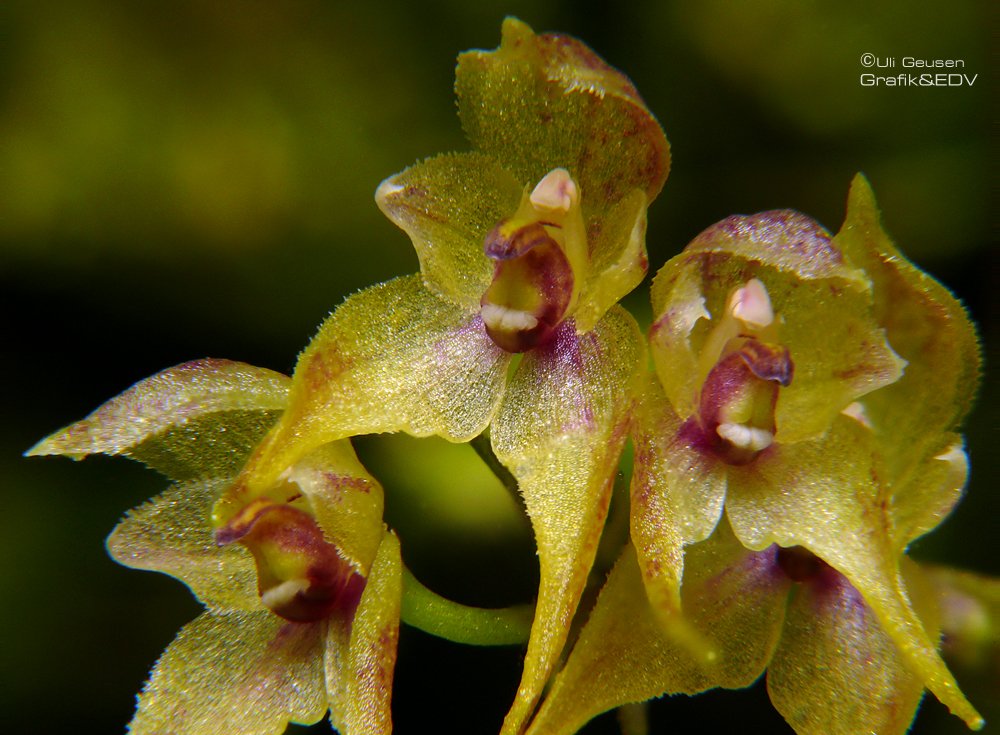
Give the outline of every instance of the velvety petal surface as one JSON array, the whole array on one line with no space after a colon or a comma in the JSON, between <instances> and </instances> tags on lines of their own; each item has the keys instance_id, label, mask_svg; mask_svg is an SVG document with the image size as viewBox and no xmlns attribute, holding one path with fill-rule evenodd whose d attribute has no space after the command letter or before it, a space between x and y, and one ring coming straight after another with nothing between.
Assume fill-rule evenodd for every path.
<instances>
[{"instance_id":1,"label":"velvety petal surface","mask_svg":"<svg viewBox=\"0 0 1000 735\"><path fill-rule=\"evenodd\" d=\"M588 241L591 258L586 280L581 289L580 303L574 314L578 330L582 332L590 331L609 309L635 288L644 278L649 265L645 245L647 200L645 194L638 190L634 190L610 207L600 221L592 221L588 229Z\"/></svg>"},{"instance_id":2,"label":"velvety petal surface","mask_svg":"<svg viewBox=\"0 0 1000 735\"><path fill-rule=\"evenodd\" d=\"M229 485L227 480L190 482L174 486L155 498L129 512L107 539L108 552L118 562L128 567L166 573L184 582L210 610L220 611L237 610L249 612L263 610L258 594L256 568L251 554L241 545L218 546L209 520L211 509L217 497Z\"/></svg>"},{"instance_id":3,"label":"velvety petal surface","mask_svg":"<svg viewBox=\"0 0 1000 735\"><path fill-rule=\"evenodd\" d=\"M385 735L393 730L390 710L393 676L397 652L402 584L402 567L399 542L395 535L386 533L372 564L367 583L352 624L348 647L345 690L345 699L341 704L345 711L346 729L349 735Z\"/></svg>"},{"instance_id":4,"label":"velvety petal surface","mask_svg":"<svg viewBox=\"0 0 1000 735\"><path fill-rule=\"evenodd\" d=\"M243 476L255 492L262 492L286 468L322 444L348 436L403 430L416 436L439 435L454 441L465 441L482 432L494 414L502 391L509 357L486 336L479 315L439 299L425 288L420 277L415 274L378 285L349 297L324 324L300 358L293 380L288 410L251 459Z\"/></svg>"},{"instance_id":5,"label":"velvety petal surface","mask_svg":"<svg viewBox=\"0 0 1000 735\"><path fill-rule=\"evenodd\" d=\"M784 320L779 329L780 340L790 351L795 373L790 385L781 389L775 411L777 430L775 438L777 442L793 442L820 435L844 408L860 397L870 394L898 380L905 365L887 343L884 332L870 316L869 295L828 282L809 288L789 280L767 280L762 276L771 294L775 310Z\"/></svg>"},{"instance_id":6,"label":"velvety petal surface","mask_svg":"<svg viewBox=\"0 0 1000 735\"><path fill-rule=\"evenodd\" d=\"M860 173L851 184L846 221L834 241L856 265L864 268L874 285L874 310L879 323L885 327L892 348L909 363L903 378L890 388L866 398L865 407L875 430L885 435L885 451L890 467L898 472L898 465L907 461L903 455L914 450L914 444L934 440L940 432L955 430L969 409L978 383L980 368L979 346L974 327L962 305L946 288L915 266L900 253L882 227L875 197L867 180Z\"/></svg>"},{"instance_id":7,"label":"velvety petal surface","mask_svg":"<svg viewBox=\"0 0 1000 735\"><path fill-rule=\"evenodd\" d=\"M716 458L697 449L682 430L682 422L673 411L655 377L650 375L643 390L639 395L633 414L633 436L635 448L631 492L631 536L651 604L661 613L668 624L679 615L684 546L706 539L715 527L721 513L726 490L726 466Z\"/></svg>"},{"instance_id":8,"label":"velvety petal surface","mask_svg":"<svg viewBox=\"0 0 1000 735\"><path fill-rule=\"evenodd\" d=\"M903 735L909 728L924 691L923 682L906 667L893 641L886 635L874 614L861 596L842 575L828 568L817 579L799 586L788 609L782 635L767 674L768 691L776 708L799 735L856 735L863 732L874 732L880 735ZM907 579L910 598L932 637L937 635L937 611L932 591L915 570Z\"/></svg>"},{"instance_id":9,"label":"velvety petal surface","mask_svg":"<svg viewBox=\"0 0 1000 735\"><path fill-rule=\"evenodd\" d=\"M867 289L868 285L865 275L845 260L842 253L832 244L829 233L813 219L795 210L771 210L747 216L735 215L726 218L703 231L685 248L685 252L715 253L736 256L745 261L755 261L791 275L800 280L811 280L837 278L857 288Z\"/></svg>"},{"instance_id":10,"label":"velvety petal surface","mask_svg":"<svg viewBox=\"0 0 1000 735\"><path fill-rule=\"evenodd\" d=\"M668 693L695 693L718 686L734 688L748 686L763 672L778 641L790 582L774 567L774 550L753 553L739 545L724 522L709 540L691 547L685 579L684 602L686 613L705 637L714 642L720 656L710 667L695 659L687 648L665 633L647 598L637 559L629 546L615 567L569 657L530 728L530 735L572 734L599 713L628 702L639 702Z\"/></svg>"},{"instance_id":11,"label":"velvety petal surface","mask_svg":"<svg viewBox=\"0 0 1000 735\"><path fill-rule=\"evenodd\" d=\"M780 636L791 582L776 564L777 547L768 547L760 551L751 551L739 542L726 519L721 519L710 539L688 548L686 555L686 566L682 597L685 612L699 632L715 645L718 657L714 666L706 670L713 686L740 688L750 685L760 674L770 659Z\"/></svg>"},{"instance_id":12,"label":"velvety petal surface","mask_svg":"<svg viewBox=\"0 0 1000 735\"><path fill-rule=\"evenodd\" d=\"M308 501L313 514L327 541L335 545L340 555L351 563L357 572L365 576L384 536L382 518L384 495L382 487L361 464L348 440L342 440L322 446L293 467L286 474L287 479L298 484Z\"/></svg>"},{"instance_id":13,"label":"velvety petal surface","mask_svg":"<svg viewBox=\"0 0 1000 735\"><path fill-rule=\"evenodd\" d=\"M568 169L581 188L588 220L635 189L641 190L651 202L660 191L669 170L669 148L663 132L629 80L574 38L553 34L535 35L525 23L509 18L504 21L501 46L493 51L472 51L460 55L456 76L456 90L462 124L474 148L498 159L523 182L536 182L556 166Z\"/></svg>"},{"instance_id":14,"label":"velvety petal surface","mask_svg":"<svg viewBox=\"0 0 1000 735\"><path fill-rule=\"evenodd\" d=\"M630 390L643 365L644 352L641 337L633 318L617 306L590 332L579 336L572 321L564 323L550 344L526 354L513 377L490 433L496 456L516 477L535 533L540 563L540 585L536 611L518 695L504 725L504 733L520 733L557 661L593 561L608 506L621 451L624 445Z\"/></svg>"},{"instance_id":15,"label":"velvety petal surface","mask_svg":"<svg viewBox=\"0 0 1000 735\"><path fill-rule=\"evenodd\" d=\"M167 732L188 735L217 735L221 733L239 733L243 735L281 735L290 721L309 724L319 721L328 709L322 667L323 625L289 623L266 610L256 612L206 613L184 627L156 664L139 699L137 712L128 729L134 735L162 735Z\"/></svg>"},{"instance_id":16,"label":"velvety petal surface","mask_svg":"<svg viewBox=\"0 0 1000 735\"><path fill-rule=\"evenodd\" d=\"M91 454L126 455L141 461L175 480L234 475L250 450L273 423L287 403L289 379L279 373L233 361L208 359L186 363L163 371L138 383L128 390L104 404L86 418L50 436L28 451L28 455L66 455L78 459Z\"/></svg>"},{"instance_id":17,"label":"velvety petal surface","mask_svg":"<svg viewBox=\"0 0 1000 735\"><path fill-rule=\"evenodd\" d=\"M423 161L384 181L376 192L376 201L385 215L409 235L419 258L421 273L428 288L439 297L468 308L478 308L480 299L492 280L494 263L483 252L485 237L501 218L512 216L517 209L527 181L519 182L493 159L479 153L442 155Z\"/></svg>"},{"instance_id":18,"label":"velvety petal surface","mask_svg":"<svg viewBox=\"0 0 1000 735\"><path fill-rule=\"evenodd\" d=\"M731 469L726 512L739 539L751 549L763 549L773 543L788 547L804 546L843 574L860 593L900 653L907 667L948 707L971 727L981 727L982 719L965 698L910 603L898 567L899 555L892 542L884 470L873 456L872 434L855 420L842 416L823 439L788 445L774 445L749 466Z\"/></svg>"},{"instance_id":19,"label":"velvety petal surface","mask_svg":"<svg viewBox=\"0 0 1000 735\"><path fill-rule=\"evenodd\" d=\"M968 477L969 465L961 437L953 434L938 435L936 442L924 441L916 445L916 449L923 449L927 454L919 460L912 460L892 485L889 509L892 537L895 547L901 551L912 541L937 527L950 513L960 500Z\"/></svg>"},{"instance_id":20,"label":"velvety petal surface","mask_svg":"<svg viewBox=\"0 0 1000 735\"><path fill-rule=\"evenodd\" d=\"M698 404L698 390L708 371L700 366L699 348L712 317L707 309L699 264L699 256L680 254L663 265L654 277L651 292L654 320L649 333L650 344L656 370L660 383L674 410L683 420L694 414ZM697 326L699 345L693 344L693 335Z\"/></svg>"}]
</instances>

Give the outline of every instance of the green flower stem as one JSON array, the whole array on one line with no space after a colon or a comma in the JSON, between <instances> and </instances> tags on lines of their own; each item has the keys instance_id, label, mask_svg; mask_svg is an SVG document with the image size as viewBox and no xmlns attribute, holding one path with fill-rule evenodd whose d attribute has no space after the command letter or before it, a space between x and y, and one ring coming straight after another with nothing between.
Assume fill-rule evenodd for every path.
<instances>
[{"instance_id":1,"label":"green flower stem","mask_svg":"<svg viewBox=\"0 0 1000 735\"><path fill-rule=\"evenodd\" d=\"M535 607L530 604L518 605L497 609L489 609L466 606L444 598L427 588L404 566L401 618L404 622L425 632L457 643L486 646L523 644L528 640Z\"/></svg>"}]
</instances>

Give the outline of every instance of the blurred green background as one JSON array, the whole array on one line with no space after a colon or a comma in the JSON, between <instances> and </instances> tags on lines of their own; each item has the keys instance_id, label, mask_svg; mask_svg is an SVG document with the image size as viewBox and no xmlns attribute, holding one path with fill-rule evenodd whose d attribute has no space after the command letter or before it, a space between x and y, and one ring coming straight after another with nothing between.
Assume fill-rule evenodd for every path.
<instances>
[{"instance_id":1,"label":"blurred green background","mask_svg":"<svg viewBox=\"0 0 1000 735\"><path fill-rule=\"evenodd\" d=\"M887 227L905 253L959 294L981 326L985 352L996 352L998 322L991 200L989 6L986 1L698 2L428 2L163 2L14 0L0 4L0 276L4 297L2 467L4 512L0 516L0 677L0 729L7 733L122 732L149 666L199 606L181 585L163 576L130 572L107 559L101 541L123 513L163 487L158 476L124 460L23 460L20 454L42 436L82 416L130 384L167 366L206 356L234 358L286 372L325 315L354 290L417 268L409 242L376 209L372 195L379 181L425 156L465 148L452 95L454 56L463 49L496 47L503 15L516 14L539 31L556 30L578 36L631 77L666 130L673 148L673 172L650 215L649 250L653 270L704 228L727 214L797 207L836 231L852 174L865 170L879 198ZM440 494L405 487L420 478L394 465L405 444L366 440L363 456L383 459L391 523L400 530L408 563L429 585L466 602L498 606L531 598L537 574L529 534L498 489L454 471ZM516 688L521 651L464 649L403 629L395 704L399 733L429 722L441 732L495 733ZM913 555L997 575L997 387L987 380L966 429L974 469L968 497L945 526L917 544ZM747 691L667 700L653 706L654 732L729 732L736 712L743 731L789 733L759 685ZM959 88L865 88L859 82L861 55L963 59L976 84ZM976 704L998 723L1000 682L957 671ZM924 703L914 733L959 733L965 729L932 699ZM645 285L628 303L648 319ZM615 732L613 719L605 716L585 732Z\"/></svg>"}]
</instances>

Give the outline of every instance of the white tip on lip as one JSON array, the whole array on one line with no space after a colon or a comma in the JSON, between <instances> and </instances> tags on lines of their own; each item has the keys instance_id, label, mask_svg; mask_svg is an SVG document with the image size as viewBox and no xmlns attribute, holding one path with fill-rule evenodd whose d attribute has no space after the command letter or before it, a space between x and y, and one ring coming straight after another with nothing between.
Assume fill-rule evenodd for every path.
<instances>
[{"instance_id":1,"label":"white tip on lip","mask_svg":"<svg viewBox=\"0 0 1000 735\"><path fill-rule=\"evenodd\" d=\"M535 328L538 324L538 319L530 313L525 311L512 309L499 305L489 303L481 305L481 313L484 323L492 329L496 330L519 331L525 331Z\"/></svg>"},{"instance_id":2,"label":"white tip on lip","mask_svg":"<svg viewBox=\"0 0 1000 735\"><path fill-rule=\"evenodd\" d=\"M764 285L760 280L753 278L735 292L730 300L729 308L732 315L749 326L760 328L766 327L773 323L774 315L769 295Z\"/></svg>"},{"instance_id":3,"label":"white tip on lip","mask_svg":"<svg viewBox=\"0 0 1000 735\"><path fill-rule=\"evenodd\" d=\"M550 211L569 212L578 199L578 190L568 171L562 168L556 168L548 173L538 184L532 192L529 198L533 206L537 209Z\"/></svg>"},{"instance_id":4,"label":"white tip on lip","mask_svg":"<svg viewBox=\"0 0 1000 735\"><path fill-rule=\"evenodd\" d=\"M718 426L716 431L721 438L738 448L761 452L773 443L773 434L766 430L742 424L730 423L723 423Z\"/></svg>"},{"instance_id":5,"label":"white tip on lip","mask_svg":"<svg viewBox=\"0 0 1000 735\"><path fill-rule=\"evenodd\" d=\"M306 591L310 585L309 581L305 579L292 579L284 582L273 588L267 590L261 596L261 600L264 605L272 610L283 607L292 601L298 593Z\"/></svg>"}]
</instances>

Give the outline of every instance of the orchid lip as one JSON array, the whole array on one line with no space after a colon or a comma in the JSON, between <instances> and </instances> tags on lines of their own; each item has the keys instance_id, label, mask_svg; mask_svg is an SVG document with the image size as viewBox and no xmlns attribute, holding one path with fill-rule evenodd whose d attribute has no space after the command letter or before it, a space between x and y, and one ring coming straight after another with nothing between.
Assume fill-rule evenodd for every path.
<instances>
[{"instance_id":1,"label":"orchid lip","mask_svg":"<svg viewBox=\"0 0 1000 735\"><path fill-rule=\"evenodd\" d=\"M767 448L773 443L774 437L772 432L760 428L738 423L720 423L716 430L718 435L730 444L740 449L745 449L757 452L762 451Z\"/></svg>"},{"instance_id":2,"label":"orchid lip","mask_svg":"<svg viewBox=\"0 0 1000 735\"><path fill-rule=\"evenodd\" d=\"M482 321L490 328L496 330L512 330L523 331L535 329L539 322L537 318L529 312L510 308L490 303L484 303L481 308Z\"/></svg>"},{"instance_id":3,"label":"orchid lip","mask_svg":"<svg viewBox=\"0 0 1000 735\"><path fill-rule=\"evenodd\" d=\"M311 584L309 580L308 579L290 579L270 589L266 590L261 593L261 600L264 605L272 610L278 610L291 604L300 593L304 593L310 588Z\"/></svg>"},{"instance_id":4,"label":"orchid lip","mask_svg":"<svg viewBox=\"0 0 1000 735\"><path fill-rule=\"evenodd\" d=\"M501 219L487 234L483 245L484 254L494 262L493 280L480 299L481 315L488 336L503 350L513 353L525 352L547 341L556 327L572 314L579 292L579 277L585 270L586 236L579 204L579 189L566 169L554 169L541 180L530 195L525 194L518 209L513 215Z\"/></svg>"}]
</instances>

